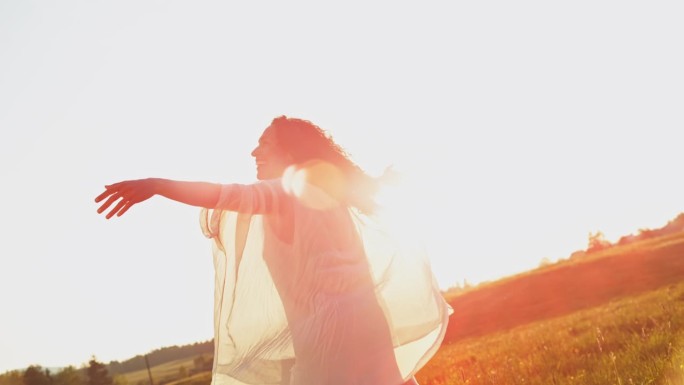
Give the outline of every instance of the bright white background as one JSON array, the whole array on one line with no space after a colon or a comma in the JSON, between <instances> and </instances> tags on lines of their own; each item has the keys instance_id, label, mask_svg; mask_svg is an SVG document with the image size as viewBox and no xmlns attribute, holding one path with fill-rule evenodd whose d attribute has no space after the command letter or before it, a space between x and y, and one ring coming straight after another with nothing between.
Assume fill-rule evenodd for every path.
<instances>
[{"instance_id":1,"label":"bright white background","mask_svg":"<svg viewBox=\"0 0 684 385\"><path fill-rule=\"evenodd\" d=\"M211 339L213 276L209 244L198 228L198 210L156 198L109 222L97 214L93 199L107 182L151 176L222 182L251 182L255 166L249 154L269 120L281 114L308 119L328 130L362 167L376 175L391 163L405 173L406 222L418 221L441 286L491 280L535 267L543 257L554 261L586 246L588 232L602 230L610 241L641 228L658 228L684 210L684 183L681 178L684 111L683 5L677 1L585 1L369 2L253 2L240 6L225 1L0 1L0 231L0 371L38 364L45 366L81 365L93 354L102 361L121 360L165 346Z\"/></svg>"}]
</instances>

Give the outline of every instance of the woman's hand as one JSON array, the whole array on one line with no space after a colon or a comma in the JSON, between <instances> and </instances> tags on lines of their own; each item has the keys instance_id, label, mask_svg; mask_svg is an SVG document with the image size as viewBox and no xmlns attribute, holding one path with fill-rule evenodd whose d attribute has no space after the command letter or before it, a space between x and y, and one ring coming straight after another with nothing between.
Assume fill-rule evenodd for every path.
<instances>
[{"instance_id":1,"label":"woman's hand","mask_svg":"<svg viewBox=\"0 0 684 385\"><path fill-rule=\"evenodd\" d=\"M150 198L157 193L155 179L149 178L148 179L132 180L124 181L110 185L105 186L106 190L94 199L96 203L108 198L98 209L97 212L101 213L108 209L115 201L120 200L116 206L107 213L106 218L109 219L114 215L121 216L131 207L136 204L144 201Z\"/></svg>"}]
</instances>

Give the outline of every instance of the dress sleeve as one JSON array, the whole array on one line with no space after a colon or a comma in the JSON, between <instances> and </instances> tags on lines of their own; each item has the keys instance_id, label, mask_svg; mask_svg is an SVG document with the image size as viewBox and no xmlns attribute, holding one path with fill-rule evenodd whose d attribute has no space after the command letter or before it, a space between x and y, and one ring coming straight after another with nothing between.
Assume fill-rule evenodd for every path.
<instances>
[{"instance_id":1,"label":"dress sleeve","mask_svg":"<svg viewBox=\"0 0 684 385\"><path fill-rule=\"evenodd\" d=\"M203 234L208 238L212 238L217 242L217 246L222 249L224 245L220 236L224 220L225 215L229 213L237 213L250 215L267 214L275 212L286 206L282 202L286 194L284 190L280 179L274 179L272 180L262 181L252 184L226 184L222 185L218 202L213 209L209 209L203 208L200 213L200 223Z\"/></svg>"},{"instance_id":2,"label":"dress sleeve","mask_svg":"<svg viewBox=\"0 0 684 385\"><path fill-rule=\"evenodd\" d=\"M285 193L282 186L280 179L274 179L250 184L228 184L222 185L219 199L215 208L217 210L223 210L249 214L266 214L278 211L279 203Z\"/></svg>"}]
</instances>

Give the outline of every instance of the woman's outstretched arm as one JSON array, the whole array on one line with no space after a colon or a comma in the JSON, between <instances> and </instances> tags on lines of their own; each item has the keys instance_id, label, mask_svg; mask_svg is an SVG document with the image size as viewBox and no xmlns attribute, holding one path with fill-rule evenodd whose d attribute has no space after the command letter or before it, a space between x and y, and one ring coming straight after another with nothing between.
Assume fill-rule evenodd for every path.
<instances>
[{"instance_id":1,"label":"woman's outstretched arm","mask_svg":"<svg viewBox=\"0 0 684 385\"><path fill-rule=\"evenodd\" d=\"M100 202L106 198L108 199L98 208L98 213L105 212L115 201L120 200L115 207L107 213L106 218L108 219L115 215L120 216L134 205L150 198L155 195L160 195L172 200L193 206L209 208L215 207L219 199L222 185L208 182L188 182L157 178L148 178L137 180L128 180L105 186L105 191L95 198L95 202Z\"/></svg>"}]
</instances>

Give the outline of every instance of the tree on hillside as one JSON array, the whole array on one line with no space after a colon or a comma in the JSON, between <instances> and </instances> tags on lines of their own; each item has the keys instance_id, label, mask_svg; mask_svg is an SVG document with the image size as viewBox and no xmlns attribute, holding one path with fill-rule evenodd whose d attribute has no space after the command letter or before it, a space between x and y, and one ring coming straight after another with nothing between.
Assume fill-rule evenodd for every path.
<instances>
[{"instance_id":1,"label":"tree on hillside","mask_svg":"<svg viewBox=\"0 0 684 385\"><path fill-rule=\"evenodd\" d=\"M21 371L17 370L12 370L14 371L10 371L3 373L5 374L0 375L0 385L23 385L23 375Z\"/></svg>"},{"instance_id":2,"label":"tree on hillside","mask_svg":"<svg viewBox=\"0 0 684 385\"><path fill-rule=\"evenodd\" d=\"M670 222L671 225L675 226L680 229L684 230L684 213L680 213L678 216L671 221Z\"/></svg>"},{"instance_id":3,"label":"tree on hillside","mask_svg":"<svg viewBox=\"0 0 684 385\"><path fill-rule=\"evenodd\" d=\"M589 233L588 242L587 252L593 252L602 250L607 248L611 246L610 242L606 240L604 234L600 231L593 233Z\"/></svg>"},{"instance_id":4,"label":"tree on hillside","mask_svg":"<svg viewBox=\"0 0 684 385\"><path fill-rule=\"evenodd\" d=\"M195 357L195 359L193 360L195 368L195 372L199 372L203 371L210 370L212 366L212 359L207 357L203 354L198 355L200 356Z\"/></svg>"},{"instance_id":5,"label":"tree on hillside","mask_svg":"<svg viewBox=\"0 0 684 385\"><path fill-rule=\"evenodd\" d=\"M84 385L84 381L82 373L79 370L72 366L68 366L57 373L53 376L53 385Z\"/></svg>"},{"instance_id":6,"label":"tree on hillside","mask_svg":"<svg viewBox=\"0 0 684 385\"><path fill-rule=\"evenodd\" d=\"M539 263L539 267L545 267L553 264L551 260L547 257L543 257Z\"/></svg>"},{"instance_id":7,"label":"tree on hillside","mask_svg":"<svg viewBox=\"0 0 684 385\"><path fill-rule=\"evenodd\" d=\"M109 375L106 366L102 363L98 362L94 356L90 360L86 371L87 377L87 385L113 385L113 380Z\"/></svg>"},{"instance_id":8,"label":"tree on hillside","mask_svg":"<svg viewBox=\"0 0 684 385\"><path fill-rule=\"evenodd\" d=\"M186 367L182 365L181 365L178 370L178 377L182 379L182 378L186 378L188 375L188 371Z\"/></svg>"},{"instance_id":9,"label":"tree on hillside","mask_svg":"<svg viewBox=\"0 0 684 385\"><path fill-rule=\"evenodd\" d=\"M51 385L52 381L49 372L49 370L45 369L38 365L33 365L28 367L25 371L23 375L23 381L24 385Z\"/></svg>"}]
</instances>

